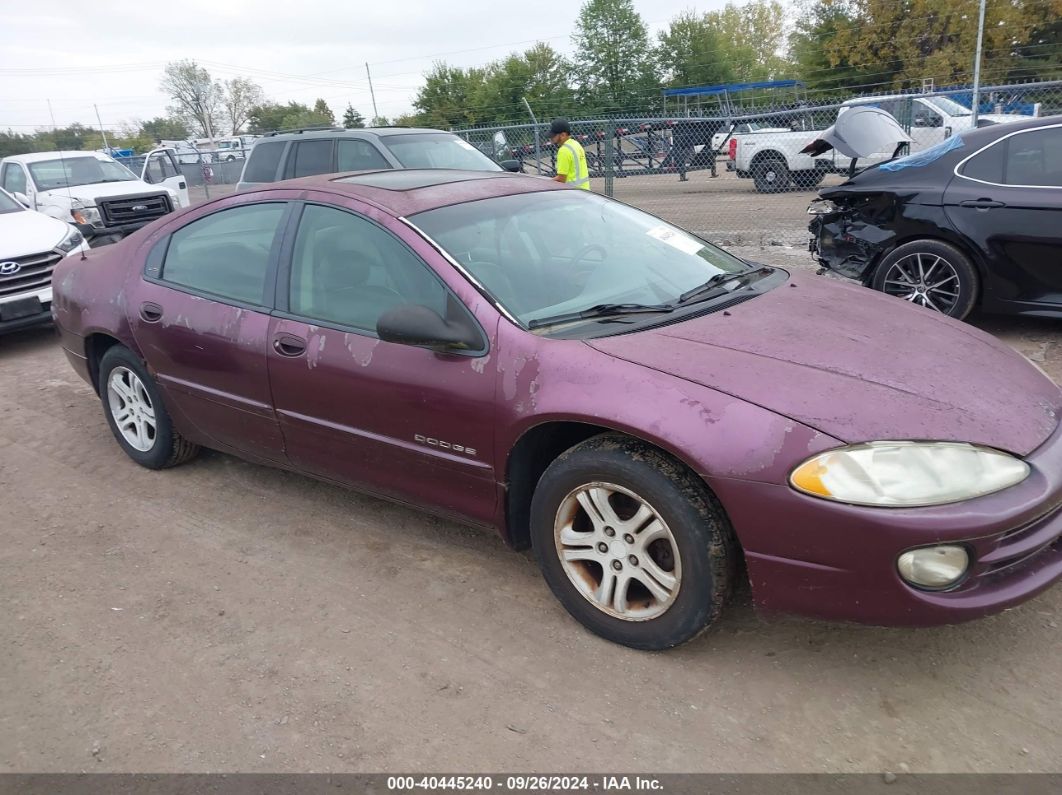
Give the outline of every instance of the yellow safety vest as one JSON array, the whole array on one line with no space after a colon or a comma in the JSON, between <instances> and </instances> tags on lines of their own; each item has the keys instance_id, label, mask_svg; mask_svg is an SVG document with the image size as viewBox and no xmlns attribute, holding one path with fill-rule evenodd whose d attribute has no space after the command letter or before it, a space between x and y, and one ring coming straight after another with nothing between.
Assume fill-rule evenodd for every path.
<instances>
[{"instance_id":1,"label":"yellow safety vest","mask_svg":"<svg viewBox=\"0 0 1062 795\"><path fill-rule=\"evenodd\" d=\"M590 180L584 147L577 141L571 138L559 147L557 157L557 172L566 174L566 184L586 190L590 190Z\"/></svg>"}]
</instances>

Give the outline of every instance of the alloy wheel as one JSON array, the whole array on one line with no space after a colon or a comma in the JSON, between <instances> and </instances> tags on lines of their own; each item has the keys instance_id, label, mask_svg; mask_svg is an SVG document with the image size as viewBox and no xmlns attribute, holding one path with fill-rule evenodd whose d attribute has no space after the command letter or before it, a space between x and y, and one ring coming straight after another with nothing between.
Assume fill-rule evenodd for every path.
<instances>
[{"instance_id":1,"label":"alloy wheel","mask_svg":"<svg viewBox=\"0 0 1062 795\"><path fill-rule=\"evenodd\" d=\"M111 371L107 384L107 394L110 411L115 424L125 441L136 450L143 452L151 450L155 443L157 434L157 427L154 407L143 383L135 373L127 367L118 366Z\"/></svg>"},{"instance_id":2,"label":"alloy wheel","mask_svg":"<svg viewBox=\"0 0 1062 795\"><path fill-rule=\"evenodd\" d=\"M646 621L662 615L675 602L681 583L681 561L676 541L666 522L650 504L628 489L610 483L594 482L572 491L562 502L556 516L554 530L557 555L568 578L585 599L609 615L628 621Z\"/></svg>"},{"instance_id":3,"label":"alloy wheel","mask_svg":"<svg viewBox=\"0 0 1062 795\"><path fill-rule=\"evenodd\" d=\"M944 258L935 254L912 253L899 259L891 265L885 275L882 289L886 293L937 311L949 316L955 307L960 294L960 278L955 268Z\"/></svg>"}]
</instances>

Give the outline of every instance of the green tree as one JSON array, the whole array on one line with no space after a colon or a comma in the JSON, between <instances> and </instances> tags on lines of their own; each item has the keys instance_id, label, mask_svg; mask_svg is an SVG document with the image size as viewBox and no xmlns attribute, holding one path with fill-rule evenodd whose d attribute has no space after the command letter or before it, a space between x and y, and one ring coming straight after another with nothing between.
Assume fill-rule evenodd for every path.
<instances>
[{"instance_id":1,"label":"green tree","mask_svg":"<svg viewBox=\"0 0 1062 795\"><path fill-rule=\"evenodd\" d=\"M474 99L481 90L486 78L486 70L481 68L464 69L449 66L443 62L436 62L425 76L425 83L418 92L413 103L422 124L434 127L446 128L477 123L478 119L473 107Z\"/></svg>"},{"instance_id":2,"label":"green tree","mask_svg":"<svg viewBox=\"0 0 1062 795\"><path fill-rule=\"evenodd\" d=\"M331 126L335 126L336 120L333 112L324 99L318 98L315 102L312 113L324 120L325 123Z\"/></svg>"},{"instance_id":3,"label":"green tree","mask_svg":"<svg viewBox=\"0 0 1062 795\"><path fill-rule=\"evenodd\" d=\"M0 131L0 158L20 154L24 154L32 152L36 149L34 136L14 132L10 129L5 132Z\"/></svg>"},{"instance_id":4,"label":"green tree","mask_svg":"<svg viewBox=\"0 0 1062 795\"><path fill-rule=\"evenodd\" d=\"M579 96L585 112L628 112L644 110L655 100L659 83L646 24L634 8L632 0L588 0L582 7L572 39L576 49L575 66Z\"/></svg>"},{"instance_id":5,"label":"green tree","mask_svg":"<svg viewBox=\"0 0 1062 795\"><path fill-rule=\"evenodd\" d=\"M536 113L545 118L575 113L574 91L569 81L572 66L548 44L539 43L523 53L513 53L506 58L488 66L485 78L474 98L476 114L480 123L503 123L518 119L522 121L527 120L527 113L523 102L525 98Z\"/></svg>"},{"instance_id":6,"label":"green tree","mask_svg":"<svg viewBox=\"0 0 1062 795\"><path fill-rule=\"evenodd\" d=\"M732 69L733 79L744 82L775 79L784 76L790 65L784 55L786 44L785 9L778 0L752 0L740 7L729 2L722 10L706 13L706 22L717 31L722 55Z\"/></svg>"},{"instance_id":7,"label":"green tree","mask_svg":"<svg viewBox=\"0 0 1062 795\"><path fill-rule=\"evenodd\" d=\"M675 87L726 83L734 80L734 71L724 51L722 36L710 16L688 10L671 20L668 29L659 33L656 54L660 71L668 85Z\"/></svg>"},{"instance_id":8,"label":"green tree","mask_svg":"<svg viewBox=\"0 0 1062 795\"><path fill-rule=\"evenodd\" d=\"M326 127L335 125L330 109L327 114L301 103L290 101L284 104L266 102L250 110L248 128L253 133L262 133L286 129L303 129L313 127ZM324 102L319 99L319 104Z\"/></svg>"},{"instance_id":9,"label":"green tree","mask_svg":"<svg viewBox=\"0 0 1062 795\"><path fill-rule=\"evenodd\" d=\"M191 135L191 131L183 120L173 117L158 117L140 123L140 134L154 141L167 140L187 140Z\"/></svg>"},{"instance_id":10,"label":"green tree","mask_svg":"<svg viewBox=\"0 0 1062 795\"><path fill-rule=\"evenodd\" d=\"M176 115L186 119L204 136L212 140L217 134L223 110L225 87L219 82L214 80L206 69L200 66L193 60L182 60L168 63L164 69L160 87L171 99L174 103L169 109L172 115Z\"/></svg>"},{"instance_id":11,"label":"green tree","mask_svg":"<svg viewBox=\"0 0 1062 795\"><path fill-rule=\"evenodd\" d=\"M343 116L343 126L348 129L361 128L366 127L364 118L349 102Z\"/></svg>"}]
</instances>

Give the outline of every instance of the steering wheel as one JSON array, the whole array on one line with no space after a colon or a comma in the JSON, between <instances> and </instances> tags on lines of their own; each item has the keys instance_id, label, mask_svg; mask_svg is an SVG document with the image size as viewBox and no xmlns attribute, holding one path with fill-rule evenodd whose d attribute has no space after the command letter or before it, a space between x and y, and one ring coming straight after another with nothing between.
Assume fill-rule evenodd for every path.
<instances>
[{"instance_id":1,"label":"steering wheel","mask_svg":"<svg viewBox=\"0 0 1062 795\"><path fill-rule=\"evenodd\" d=\"M591 253L598 252L601 256L602 262L607 258L608 252L604 247L598 244L589 244L585 246L571 258L569 264L574 270L574 266L581 264L586 257Z\"/></svg>"}]
</instances>

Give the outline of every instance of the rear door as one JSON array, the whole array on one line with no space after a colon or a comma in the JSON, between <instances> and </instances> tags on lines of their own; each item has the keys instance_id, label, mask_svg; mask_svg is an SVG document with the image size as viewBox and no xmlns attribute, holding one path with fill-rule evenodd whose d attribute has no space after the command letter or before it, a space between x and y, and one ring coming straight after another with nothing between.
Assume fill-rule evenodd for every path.
<instances>
[{"instance_id":1,"label":"rear door","mask_svg":"<svg viewBox=\"0 0 1062 795\"><path fill-rule=\"evenodd\" d=\"M988 265L993 274L985 297L1032 303L1062 303L1062 125L1057 124L1013 133L969 156L958 165L956 173L945 194L946 213L954 226L988 256Z\"/></svg>"},{"instance_id":2,"label":"rear door","mask_svg":"<svg viewBox=\"0 0 1062 795\"><path fill-rule=\"evenodd\" d=\"M162 185L175 191L178 195L178 203L180 207L188 207L190 204L186 178L181 171L173 154L170 150L160 150L150 153L145 160L141 175L143 181L153 185Z\"/></svg>"},{"instance_id":3,"label":"rear door","mask_svg":"<svg viewBox=\"0 0 1062 795\"><path fill-rule=\"evenodd\" d=\"M284 201L241 203L237 197L223 202L217 210L188 223L157 242L149 254L144 274L127 293L127 310L138 345L167 398L167 405L198 430L211 446L263 461L283 462L283 442L271 403L266 361L269 327L280 241L289 204Z\"/></svg>"}]
</instances>

